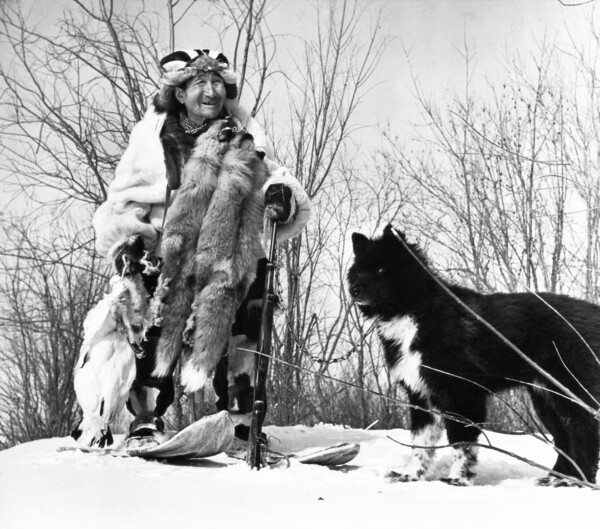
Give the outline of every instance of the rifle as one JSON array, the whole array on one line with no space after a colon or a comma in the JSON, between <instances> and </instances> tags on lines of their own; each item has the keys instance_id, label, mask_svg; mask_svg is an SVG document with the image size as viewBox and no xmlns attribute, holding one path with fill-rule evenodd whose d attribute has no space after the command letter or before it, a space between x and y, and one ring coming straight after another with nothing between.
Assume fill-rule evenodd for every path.
<instances>
[{"instance_id":1,"label":"rifle","mask_svg":"<svg viewBox=\"0 0 600 529\"><path fill-rule=\"evenodd\" d=\"M254 369L254 390L253 405L246 461L252 468L260 469L265 464L263 460L263 447L266 441L262 429L265 414L266 386L272 342L273 313L277 298L275 291L275 273L277 265L277 240L276 236L277 228L277 220L271 220L270 244L269 249L262 309L261 328L258 344L258 352L255 356Z\"/></svg>"}]
</instances>

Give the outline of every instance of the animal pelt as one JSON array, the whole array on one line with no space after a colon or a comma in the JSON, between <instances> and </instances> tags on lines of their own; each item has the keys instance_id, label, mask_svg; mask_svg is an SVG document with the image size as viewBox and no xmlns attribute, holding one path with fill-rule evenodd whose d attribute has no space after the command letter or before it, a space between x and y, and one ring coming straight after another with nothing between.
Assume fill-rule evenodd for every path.
<instances>
[{"instance_id":1,"label":"animal pelt","mask_svg":"<svg viewBox=\"0 0 600 529\"><path fill-rule=\"evenodd\" d=\"M435 445L445 427L449 443L454 446L454 459L447 482L457 485L471 484L474 475L478 449L473 446L485 425L487 399L496 392L519 386L527 390L539 419L552 436L558 456L552 473L538 482L542 485L570 484L569 477L595 482L598 465L599 438L597 413L600 403L600 307L565 295L541 293L484 294L446 282L433 271L419 247L408 242L405 236L388 225L381 237L370 239L356 232L352 237L355 259L348 273L350 293L363 314L374 321L392 377L403 385L409 395L413 444L413 457L406 468L389 474L392 481L411 481L424 478L431 465Z\"/></svg>"},{"instance_id":2,"label":"animal pelt","mask_svg":"<svg viewBox=\"0 0 600 529\"><path fill-rule=\"evenodd\" d=\"M154 376L171 375L177 360L181 358L181 382L189 392L203 387L226 349L235 313L246 293L255 273L256 262L261 253L262 216L264 205L261 189L268 176L266 166L258 156L249 135L239 132L229 143L218 141L224 122L217 121L200 137L182 172L182 182L168 211L161 250L164 258L164 265L159 286L155 295L157 322L163 328L158 347Z\"/></svg>"},{"instance_id":3,"label":"animal pelt","mask_svg":"<svg viewBox=\"0 0 600 529\"><path fill-rule=\"evenodd\" d=\"M84 337L74 375L74 386L78 402L83 410L83 419L78 428L74 430L72 436L85 446L112 444L110 425L124 407L131 386L135 377L135 354L129 342L139 344L144 338L145 334L151 323L148 295L140 275L130 276L115 276L111 279L108 293L87 314L84 323Z\"/></svg>"},{"instance_id":4,"label":"animal pelt","mask_svg":"<svg viewBox=\"0 0 600 529\"><path fill-rule=\"evenodd\" d=\"M181 184L181 172L188 160L191 153L196 145L197 138L193 135L187 134L179 122L179 117L168 113L161 134L161 140L163 148L165 163L167 183L172 190L178 189Z\"/></svg>"}]
</instances>

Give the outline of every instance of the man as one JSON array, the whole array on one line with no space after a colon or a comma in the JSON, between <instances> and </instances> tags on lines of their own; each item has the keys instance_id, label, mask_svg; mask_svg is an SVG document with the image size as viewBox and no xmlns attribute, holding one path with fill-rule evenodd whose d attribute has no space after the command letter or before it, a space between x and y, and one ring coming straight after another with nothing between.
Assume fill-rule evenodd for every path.
<instances>
[{"instance_id":1,"label":"man","mask_svg":"<svg viewBox=\"0 0 600 529\"><path fill-rule=\"evenodd\" d=\"M179 297L172 298L184 271L183 262L173 254L166 255L171 247L162 240L179 229L175 220L190 221L190 215L177 210L186 190L186 179L195 178L202 184L209 169L201 164L209 156L225 161L234 142L236 147L247 148L251 141L257 160L251 162L268 176L258 199L250 192L248 200L258 203L268 216L278 221L278 239L283 240L299 234L310 218L310 202L304 190L292 175L273 160L272 148L262 128L237 102L237 76L222 53L205 49L175 51L161 60L163 75L159 90L144 117L133 129L128 146L116 170L115 177L109 188L106 202L99 207L93 219L97 251L113 263L117 274L133 274L141 272L148 292L155 293L161 267L169 269L167 282L163 279L162 295L170 289L166 305L159 299L158 304L167 309L180 305L187 293L183 286ZM136 416L130 427L130 436L151 435L164 429L161 417L173 400L173 368L185 341L176 325L184 325L180 318L172 316L173 326L150 327L144 342L136 351L136 378L131 390L127 408ZM248 295L241 304L234 298L237 311L230 345L243 343L243 339L256 340L260 323L260 301L264 279L263 252L253 256L258 275L251 286L243 283L235 288ZM226 354L216 369L217 377L214 381L220 409L228 408L234 399L237 412L249 414L251 407L251 372L228 373ZM205 202L192 211L206 231L207 217L201 208L208 210L217 191L212 188ZM216 350L201 368L212 374L214 358L221 358L224 350ZM196 370L185 381L187 388L193 390L200 385L189 380L203 380ZM218 221L212 226L223 240L229 236ZM204 257L189 253L184 253L187 264ZM238 436L247 437L247 429L242 426L235 429ZM235 363L247 372L249 363L236 359ZM206 322L196 316L195 326L201 330ZM210 143L208 139L217 130L219 143ZM207 155L197 154L208 145L213 146ZM183 367L193 370L195 364L189 360ZM195 240L204 236L194 232L190 237ZM214 320L222 321L220 313ZM224 210L222 216L232 213ZM243 219L238 224L245 226Z\"/></svg>"}]
</instances>

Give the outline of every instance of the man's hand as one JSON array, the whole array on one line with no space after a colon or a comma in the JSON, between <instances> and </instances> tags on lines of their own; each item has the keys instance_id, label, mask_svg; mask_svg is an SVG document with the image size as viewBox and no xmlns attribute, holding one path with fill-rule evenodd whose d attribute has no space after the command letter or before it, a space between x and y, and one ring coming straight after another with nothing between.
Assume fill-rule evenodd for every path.
<instances>
[{"instance_id":1,"label":"man's hand","mask_svg":"<svg viewBox=\"0 0 600 529\"><path fill-rule=\"evenodd\" d=\"M130 237L119 249L116 255L114 264L116 271L119 275L128 274L134 274L142 271L143 267L140 263L145 254L145 250L143 240L140 235L135 235Z\"/></svg>"},{"instance_id":2,"label":"man's hand","mask_svg":"<svg viewBox=\"0 0 600 529\"><path fill-rule=\"evenodd\" d=\"M271 219L283 223L289 222L292 212L292 199L293 201L292 191L290 187L284 184L271 184L265 191L265 214Z\"/></svg>"}]
</instances>

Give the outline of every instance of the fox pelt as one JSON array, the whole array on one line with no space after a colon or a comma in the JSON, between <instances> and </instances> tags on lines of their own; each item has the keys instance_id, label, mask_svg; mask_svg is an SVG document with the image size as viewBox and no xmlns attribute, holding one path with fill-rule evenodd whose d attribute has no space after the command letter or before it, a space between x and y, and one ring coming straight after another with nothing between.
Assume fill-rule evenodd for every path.
<instances>
[{"instance_id":1,"label":"fox pelt","mask_svg":"<svg viewBox=\"0 0 600 529\"><path fill-rule=\"evenodd\" d=\"M242 132L237 134L228 142L220 141L225 121L216 121L206 133L200 136L182 172L182 182L167 212L161 249L164 261L159 284L154 297L154 323L162 327L161 336L158 346L154 376L163 377L172 374L177 361L181 359L181 382L187 391L194 391L203 387L214 371L221 356L227 348L235 313L245 296L255 274L256 263L261 254L261 239L264 205L262 188L268 177L267 167L257 154L251 136Z\"/></svg>"},{"instance_id":2,"label":"fox pelt","mask_svg":"<svg viewBox=\"0 0 600 529\"><path fill-rule=\"evenodd\" d=\"M74 386L77 398L83 412L83 419L78 428L73 431L72 435L81 445L102 447L113 442L110 425L124 407L131 386L135 377L135 354L129 342L140 344L151 322L148 294L139 273L133 276L114 276L110 281L109 291L88 313L84 322L84 336L79 358L74 371Z\"/></svg>"}]
</instances>

